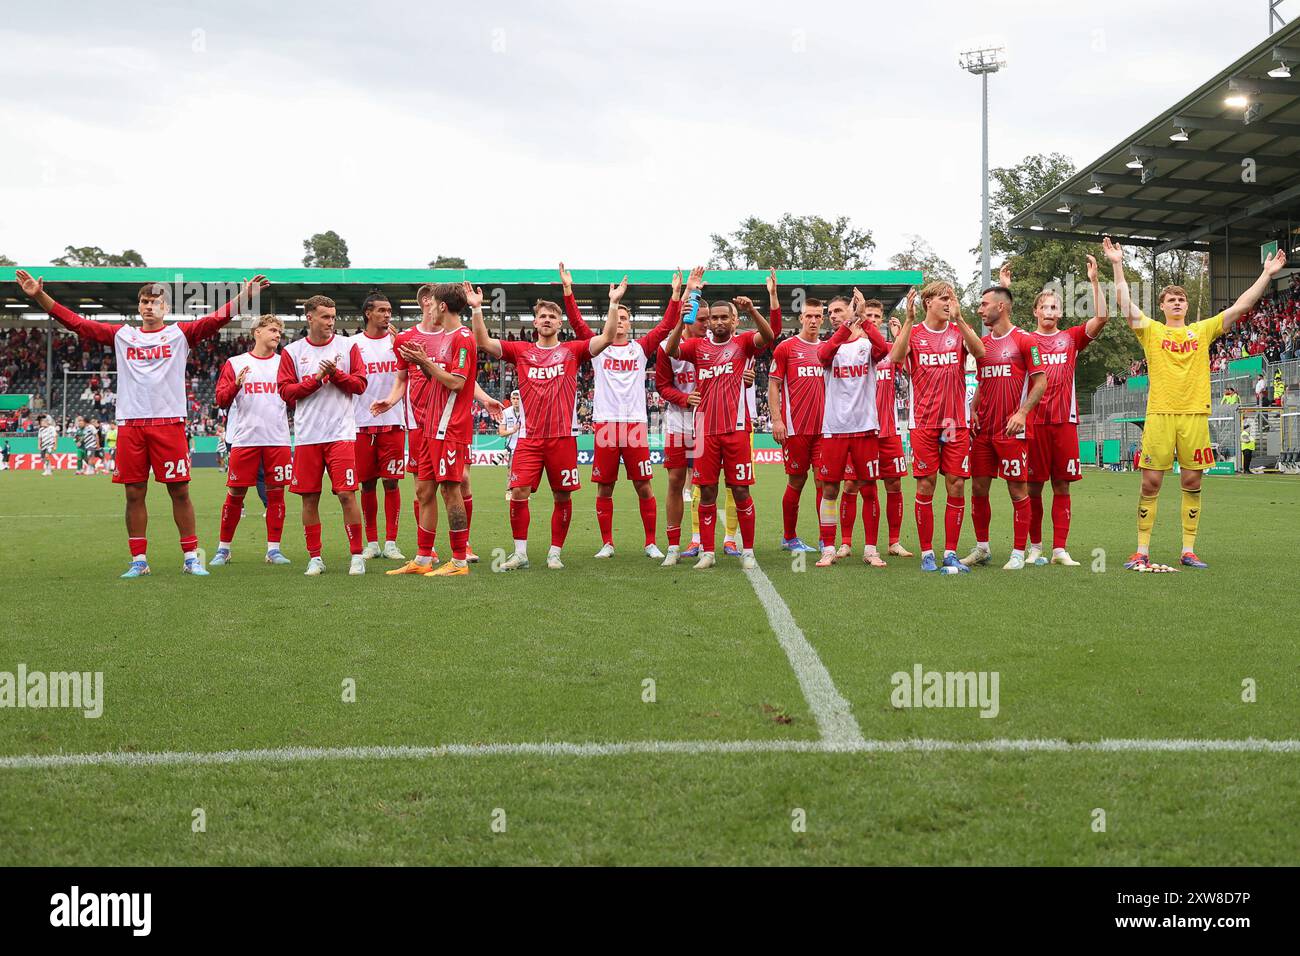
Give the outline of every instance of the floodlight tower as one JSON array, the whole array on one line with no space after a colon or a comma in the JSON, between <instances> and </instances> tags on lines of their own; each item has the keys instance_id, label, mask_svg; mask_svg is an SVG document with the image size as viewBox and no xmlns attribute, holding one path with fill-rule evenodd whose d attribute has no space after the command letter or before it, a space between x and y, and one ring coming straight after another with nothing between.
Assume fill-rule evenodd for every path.
<instances>
[{"instance_id":1,"label":"floodlight tower","mask_svg":"<svg viewBox=\"0 0 1300 956\"><path fill-rule=\"evenodd\" d=\"M981 77L982 93L982 288L991 285L989 197L988 140L988 77L1006 66L1005 47L999 46L969 50L959 53L959 64L962 69Z\"/></svg>"}]
</instances>

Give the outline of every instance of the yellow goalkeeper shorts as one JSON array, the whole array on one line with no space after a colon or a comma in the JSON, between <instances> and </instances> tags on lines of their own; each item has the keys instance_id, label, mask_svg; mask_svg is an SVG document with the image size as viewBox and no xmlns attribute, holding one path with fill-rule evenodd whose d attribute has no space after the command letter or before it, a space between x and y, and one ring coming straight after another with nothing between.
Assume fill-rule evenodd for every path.
<instances>
[{"instance_id":1,"label":"yellow goalkeeper shorts","mask_svg":"<svg viewBox=\"0 0 1300 956\"><path fill-rule=\"evenodd\" d=\"M1140 459L1141 468L1163 471L1171 470L1176 455L1180 468L1190 470L1204 470L1216 464L1208 426L1208 416L1204 414L1152 414L1146 419Z\"/></svg>"}]
</instances>

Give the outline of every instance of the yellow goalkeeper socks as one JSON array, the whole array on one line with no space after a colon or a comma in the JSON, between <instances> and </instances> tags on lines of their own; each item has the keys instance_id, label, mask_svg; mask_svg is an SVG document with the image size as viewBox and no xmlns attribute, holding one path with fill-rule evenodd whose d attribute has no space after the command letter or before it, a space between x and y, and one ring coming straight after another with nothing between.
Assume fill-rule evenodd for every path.
<instances>
[{"instance_id":1,"label":"yellow goalkeeper socks","mask_svg":"<svg viewBox=\"0 0 1300 956\"><path fill-rule=\"evenodd\" d=\"M725 539L731 541L735 540L738 527L738 518L737 509L731 489L727 487L725 501Z\"/></svg>"},{"instance_id":2,"label":"yellow goalkeeper socks","mask_svg":"<svg viewBox=\"0 0 1300 956\"><path fill-rule=\"evenodd\" d=\"M1138 553L1148 554L1151 536L1156 517L1158 497L1140 495L1137 520L1138 538Z\"/></svg>"},{"instance_id":3,"label":"yellow goalkeeper socks","mask_svg":"<svg viewBox=\"0 0 1300 956\"><path fill-rule=\"evenodd\" d=\"M1194 552L1195 542L1198 530L1201 508L1201 490L1191 491L1184 489L1182 493L1182 526L1183 530L1182 553Z\"/></svg>"},{"instance_id":4,"label":"yellow goalkeeper socks","mask_svg":"<svg viewBox=\"0 0 1300 956\"><path fill-rule=\"evenodd\" d=\"M700 533L700 520L699 516L700 500L700 491L698 486L693 486L691 491L692 535L692 542L698 542Z\"/></svg>"}]
</instances>

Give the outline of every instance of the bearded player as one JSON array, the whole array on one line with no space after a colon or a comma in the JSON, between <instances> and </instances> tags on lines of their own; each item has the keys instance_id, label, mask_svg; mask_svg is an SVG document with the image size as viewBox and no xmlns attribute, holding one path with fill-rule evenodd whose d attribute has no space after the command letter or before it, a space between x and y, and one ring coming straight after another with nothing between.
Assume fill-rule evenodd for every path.
<instances>
[{"instance_id":1,"label":"bearded player","mask_svg":"<svg viewBox=\"0 0 1300 956\"><path fill-rule=\"evenodd\" d=\"M1094 315L1084 323L1067 329L1060 329L1061 301L1056 292L1041 291L1035 299L1034 311L1037 327L1031 334L1039 348L1048 384L1047 391L1030 420L1029 454L1030 538L1026 564L1043 565L1049 563L1042 550L1043 494L1045 482L1051 480L1053 541L1050 563L1065 566L1080 566L1067 551L1071 512L1070 484L1082 478L1079 456L1078 415L1075 387L1075 373L1079 354L1100 335L1109 317L1109 308L1100 286L1097 261L1089 255L1087 268L1094 299ZM1002 285L1010 285L1011 269L1004 265Z\"/></svg>"},{"instance_id":2,"label":"bearded player","mask_svg":"<svg viewBox=\"0 0 1300 956\"><path fill-rule=\"evenodd\" d=\"M196 342L216 336L244 304L253 304L257 294L270 284L261 274L243 284L238 295L216 312L197 320L166 325L167 289L160 283L149 283L139 290L137 302L142 321L140 327L87 320L56 302L43 290L43 278L34 278L24 270L16 270L15 278L22 291L52 317L84 340L113 346L116 358L118 443L113 480L125 487L127 536L132 561L123 578L137 578L149 574L146 536L148 517L146 502L149 473L168 490L187 574L205 577L208 573L199 558L193 505L189 495L191 464L185 427L186 413L185 369L190 351Z\"/></svg>"},{"instance_id":3,"label":"bearded player","mask_svg":"<svg viewBox=\"0 0 1300 956\"><path fill-rule=\"evenodd\" d=\"M1176 457L1181 468L1183 538L1180 562L1184 567L1207 568L1194 549L1201 513L1201 486L1203 471L1215 464L1208 424L1211 402L1209 374L1210 347L1214 340L1231 331L1239 319L1255 305L1287 262L1282 249L1268 257L1258 278L1229 308L1210 318L1187 325L1187 292L1176 285L1161 289L1157 303L1164 315L1165 323L1153 322L1131 301L1123 267L1123 249L1106 236L1102 247L1112 266L1119 311L1126 318L1149 362L1149 389L1141 456L1142 481L1138 511L1138 547L1124 566L1132 570L1150 566L1149 548L1162 480Z\"/></svg>"},{"instance_id":4,"label":"bearded player","mask_svg":"<svg viewBox=\"0 0 1300 956\"><path fill-rule=\"evenodd\" d=\"M697 557L699 553L699 522L694 520L691 546L685 552L680 548L681 529L686 503L693 499L688 484L697 449L697 439L702 440L702 432L697 430L700 395L696 387L695 366L689 362L668 356L665 343L661 343L656 355L656 389L665 403L664 420L664 463L668 478L668 496L665 510L668 548L662 567L674 567L682 557ZM686 337L704 337L707 333L707 323L702 316L686 327Z\"/></svg>"},{"instance_id":5,"label":"bearded player","mask_svg":"<svg viewBox=\"0 0 1300 956\"><path fill-rule=\"evenodd\" d=\"M915 289L908 292L905 319L894 342L889 359L898 367L905 363L909 378L909 425L916 485L915 515L922 552L921 571L938 571L933 548L934 521L932 502L938 472L945 476L946 493L944 566L948 573L970 573L955 555L964 513L964 483L969 474L970 445L964 369L967 353L977 360L984 355L983 343L963 318L953 286L946 282L933 280L920 291L924 320L915 324Z\"/></svg>"},{"instance_id":6,"label":"bearded player","mask_svg":"<svg viewBox=\"0 0 1300 956\"><path fill-rule=\"evenodd\" d=\"M626 276L618 286L610 285L610 305L603 333L587 340L559 341L563 311L557 303L539 300L534 307L535 342L503 341L490 337L480 307L473 310L474 334L480 350L491 357L514 362L524 414L509 479L512 496L509 512L515 551L501 565L501 570L510 571L529 568L527 548L530 519L529 494L539 488L543 471L549 480L554 502L547 567L554 570L563 569L561 551L567 535L572 512L571 494L580 487L577 454L577 382L579 366L601 354L615 340L620 304L627 287Z\"/></svg>"},{"instance_id":7,"label":"bearded player","mask_svg":"<svg viewBox=\"0 0 1300 956\"><path fill-rule=\"evenodd\" d=\"M973 406L971 462L972 475L972 517L977 547L961 563L967 567L989 564L991 512L989 494L994 476L1005 479L1013 508L1013 550L1003 570L1023 570L1030 522L1030 504L1028 496L1028 423L1048 385L1036 342L1031 335L1012 324L1011 316L1013 297L1008 283L984 290L977 312L989 331L982 339L985 354L977 359L977 383Z\"/></svg>"},{"instance_id":8,"label":"bearded player","mask_svg":"<svg viewBox=\"0 0 1300 956\"><path fill-rule=\"evenodd\" d=\"M788 482L782 498L783 532L781 549L792 552L815 552L819 550L802 542L797 530L800 499L810 471L814 474L817 513L821 514L822 482L816 473L821 460L822 429L826 387L826 373L821 354L820 330L824 320L824 306L821 300L806 297L800 316L798 334L779 343L774 350L769 372L768 395L773 437L782 448L782 459Z\"/></svg>"},{"instance_id":9,"label":"bearded player","mask_svg":"<svg viewBox=\"0 0 1300 956\"><path fill-rule=\"evenodd\" d=\"M751 439L752 423L745 392L744 375L748 361L770 346L781 323L775 268L770 270L767 282L772 320L771 326L748 297L738 296L732 302L721 301L711 304L709 312L710 336L683 340L684 323L676 324L665 346L668 355L694 364L700 398L700 425L704 435L694 467L694 481L701 491L700 519L701 553L695 569L709 569L716 565L715 553L718 487L720 475L734 495L744 547L741 558L743 570L758 568L754 554L755 508L749 489L754 482ZM753 320L757 330L734 334L740 310Z\"/></svg>"},{"instance_id":10,"label":"bearded player","mask_svg":"<svg viewBox=\"0 0 1300 956\"><path fill-rule=\"evenodd\" d=\"M228 490L221 512L218 549L209 565L218 567L230 563L232 545L249 487L257 486L259 469L265 474L266 500L266 563L282 565L291 563L279 548L285 519L285 488L291 481L291 447L286 405L278 389L279 359L277 350L283 335L283 323L276 315L261 315L252 331L254 347L244 354L232 357L223 364L216 386L216 404L228 410L226 439L230 445L227 482Z\"/></svg>"},{"instance_id":11,"label":"bearded player","mask_svg":"<svg viewBox=\"0 0 1300 956\"><path fill-rule=\"evenodd\" d=\"M644 533L644 555L660 560L666 557L656 544L657 508L651 480L653 471L649 450L646 402L646 371L650 358L678 320L681 311L682 277L679 269L673 275L671 297L662 320L644 336L633 342L630 311L620 302L615 339L593 364L595 382L593 408L595 446L592 480L597 486L596 514L603 545L594 557L602 559L614 556L613 529L613 493L621 459L638 498ZM595 337L581 316L572 292L571 274L560 264L565 309L577 340ZM702 286L703 267L698 267L689 274L688 292Z\"/></svg>"}]
</instances>

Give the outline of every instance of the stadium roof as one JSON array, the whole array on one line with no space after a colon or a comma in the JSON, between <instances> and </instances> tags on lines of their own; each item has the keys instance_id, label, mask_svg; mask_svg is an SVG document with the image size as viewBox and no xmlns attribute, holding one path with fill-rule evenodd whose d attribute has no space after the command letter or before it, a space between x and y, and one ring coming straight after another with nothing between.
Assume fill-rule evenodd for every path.
<instances>
[{"instance_id":1,"label":"stadium roof","mask_svg":"<svg viewBox=\"0 0 1300 956\"><path fill-rule=\"evenodd\" d=\"M1009 220L1012 234L1094 242L1107 235L1161 252L1179 248L1208 249L1210 242L1238 233L1254 242L1283 237L1300 222L1300 49L1300 18L1279 30L1205 84ZM1231 94L1245 96L1246 106L1228 106L1224 100ZM1268 76L1270 69L1280 72L1284 63L1293 75L1285 78ZM1142 168L1129 168L1136 156Z\"/></svg>"},{"instance_id":2,"label":"stadium roof","mask_svg":"<svg viewBox=\"0 0 1300 956\"><path fill-rule=\"evenodd\" d=\"M316 268L271 269L243 268L80 268L28 266L27 271L44 278L47 292L73 310L122 315L135 315L138 288L149 281L162 282L172 290L173 313L202 314L223 303L244 279L263 271L272 284L263 297L262 310L288 316L301 313L301 303L315 293L335 298L341 315L359 315L362 301L375 288L387 293L397 316L418 312L415 295L421 284L466 280L497 297L497 310L503 315L529 315L537 298L560 300L561 290L556 269L338 269ZM859 288L868 298L880 298L889 310L902 301L909 287L922 283L920 271L826 270L778 270L782 301L789 305L793 291L801 288L806 296L824 299ZM634 314L650 321L662 313L670 294L672 270L628 270L629 291L625 300ZM766 309L766 270L707 270L706 296L712 300L746 294ZM572 270L575 297L585 310L606 308L609 283L621 281L623 270ZM0 268L0 303L9 317L39 310L18 289L12 268Z\"/></svg>"}]
</instances>

